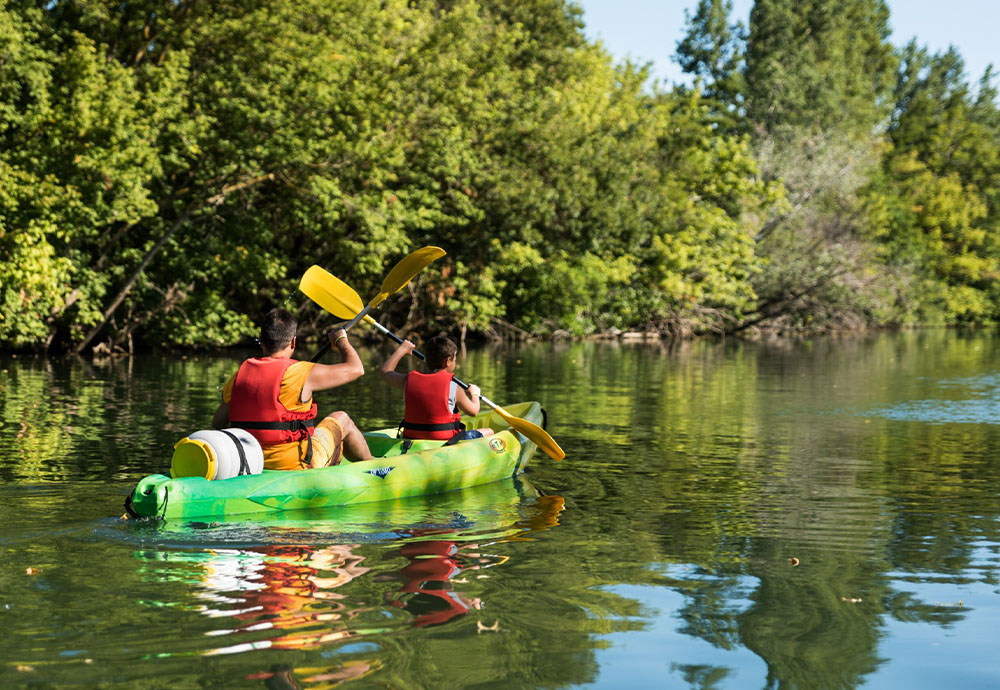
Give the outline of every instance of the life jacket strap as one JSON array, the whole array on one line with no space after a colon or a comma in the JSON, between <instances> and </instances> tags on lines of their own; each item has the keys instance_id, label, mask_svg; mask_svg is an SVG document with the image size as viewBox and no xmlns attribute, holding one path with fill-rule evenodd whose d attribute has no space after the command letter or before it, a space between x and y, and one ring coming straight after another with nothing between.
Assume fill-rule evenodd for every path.
<instances>
[{"instance_id":1,"label":"life jacket strap","mask_svg":"<svg viewBox=\"0 0 1000 690\"><path fill-rule=\"evenodd\" d=\"M246 429L288 431L300 431L304 433L307 441L307 449L304 461L306 465L311 466L311 462L313 454L312 435L308 433L308 429L315 426L315 419L306 419L304 420L298 420L271 422L243 422L230 420L229 425L232 427ZM240 448L241 458L242 461L242 448Z\"/></svg>"},{"instance_id":2,"label":"life jacket strap","mask_svg":"<svg viewBox=\"0 0 1000 690\"><path fill-rule=\"evenodd\" d=\"M305 430L315 426L315 419L307 419L303 420L298 420L271 422L255 421L230 421L229 426L242 429L288 431Z\"/></svg>"},{"instance_id":3,"label":"life jacket strap","mask_svg":"<svg viewBox=\"0 0 1000 690\"><path fill-rule=\"evenodd\" d=\"M402 428L407 430L432 432L437 431L457 430L460 431L465 430L465 424L459 421L446 423L430 424L418 423L414 423L404 420L402 423Z\"/></svg>"}]
</instances>

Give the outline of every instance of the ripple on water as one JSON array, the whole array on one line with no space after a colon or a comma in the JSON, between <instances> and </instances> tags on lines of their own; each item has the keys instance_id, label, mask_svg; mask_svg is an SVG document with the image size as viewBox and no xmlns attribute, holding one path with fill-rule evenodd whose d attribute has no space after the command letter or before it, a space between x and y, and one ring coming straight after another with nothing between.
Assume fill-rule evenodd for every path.
<instances>
[{"instance_id":1,"label":"ripple on water","mask_svg":"<svg viewBox=\"0 0 1000 690\"><path fill-rule=\"evenodd\" d=\"M862 413L866 416L875 416L897 421L907 421L937 424L945 423L990 424L1000 422L1000 399L971 399L969 400L929 400L909 401L886 407L878 408Z\"/></svg>"},{"instance_id":2,"label":"ripple on water","mask_svg":"<svg viewBox=\"0 0 1000 690\"><path fill-rule=\"evenodd\" d=\"M878 407L862 413L866 416L875 416L898 421L907 421L937 424L944 423L991 424L1000 422L1000 374L987 374L982 376L945 378L932 382L941 392L941 398L902 401L886 406Z\"/></svg>"}]
</instances>

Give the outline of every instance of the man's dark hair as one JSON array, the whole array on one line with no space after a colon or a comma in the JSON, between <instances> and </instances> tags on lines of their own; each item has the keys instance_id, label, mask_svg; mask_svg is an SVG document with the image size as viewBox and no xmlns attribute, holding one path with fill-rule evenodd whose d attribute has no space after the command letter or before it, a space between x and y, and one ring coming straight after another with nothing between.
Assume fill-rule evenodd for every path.
<instances>
[{"instance_id":1,"label":"man's dark hair","mask_svg":"<svg viewBox=\"0 0 1000 690\"><path fill-rule=\"evenodd\" d=\"M296 334L297 326L297 319L283 308L275 308L266 314L261 323L259 338L259 342L266 354L270 354L282 349L288 345Z\"/></svg>"},{"instance_id":2,"label":"man's dark hair","mask_svg":"<svg viewBox=\"0 0 1000 690\"><path fill-rule=\"evenodd\" d=\"M439 370L444 368L448 358L457 355L457 347L455 343L447 337L441 336L436 336L427 341L425 349L425 354L427 366L432 370Z\"/></svg>"}]
</instances>

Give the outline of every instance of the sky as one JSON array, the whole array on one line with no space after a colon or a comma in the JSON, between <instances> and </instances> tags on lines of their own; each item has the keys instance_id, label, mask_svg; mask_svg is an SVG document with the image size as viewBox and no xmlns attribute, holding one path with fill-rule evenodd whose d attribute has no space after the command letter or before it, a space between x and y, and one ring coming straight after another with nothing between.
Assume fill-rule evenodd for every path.
<instances>
[{"instance_id":1,"label":"sky","mask_svg":"<svg viewBox=\"0 0 1000 690\"><path fill-rule=\"evenodd\" d=\"M638 63L653 62L652 76L659 81L691 83L671 58L684 32L685 10L693 13L698 0L575 0L584 10L585 32L589 39L602 41L606 50L619 61L629 58ZM943 52L951 43L957 47L966 64L966 76L970 82L977 83L989 63L1000 71L1000 0L888 0L892 30L891 42L902 46L914 37L932 52ZM734 17L747 24L753 0L734 0Z\"/></svg>"}]
</instances>

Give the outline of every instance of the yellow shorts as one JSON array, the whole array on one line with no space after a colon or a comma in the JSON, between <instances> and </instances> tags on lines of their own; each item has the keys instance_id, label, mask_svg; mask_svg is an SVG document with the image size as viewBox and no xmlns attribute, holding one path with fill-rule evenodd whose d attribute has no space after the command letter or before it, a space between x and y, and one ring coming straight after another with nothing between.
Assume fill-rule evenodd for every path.
<instances>
[{"instance_id":1,"label":"yellow shorts","mask_svg":"<svg viewBox=\"0 0 1000 690\"><path fill-rule=\"evenodd\" d=\"M323 461L321 466L339 465L342 459L343 451L343 439L344 433L341 424L334 418L328 416L317 425L312 439L313 447L314 463L318 457ZM304 457L301 462L305 468L304 461Z\"/></svg>"},{"instance_id":2,"label":"yellow shorts","mask_svg":"<svg viewBox=\"0 0 1000 690\"><path fill-rule=\"evenodd\" d=\"M343 448L343 429L338 421L332 417L327 417L316 425L312 439L313 463L321 467L339 464L342 458ZM263 449L264 461L264 469L279 470L307 469L312 466L306 462L307 443L304 439L300 441L274 445Z\"/></svg>"}]
</instances>

